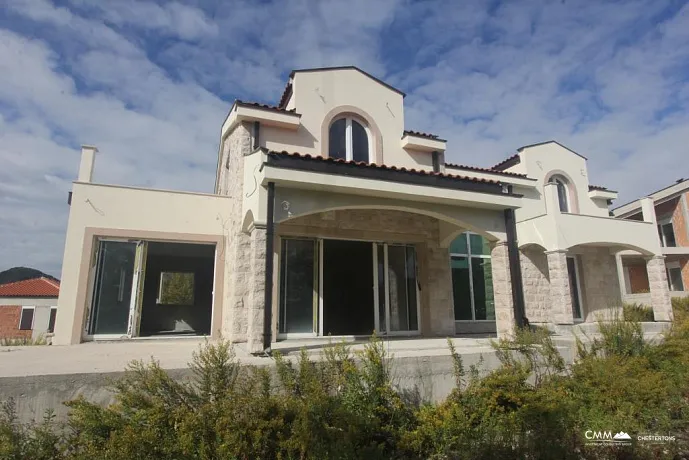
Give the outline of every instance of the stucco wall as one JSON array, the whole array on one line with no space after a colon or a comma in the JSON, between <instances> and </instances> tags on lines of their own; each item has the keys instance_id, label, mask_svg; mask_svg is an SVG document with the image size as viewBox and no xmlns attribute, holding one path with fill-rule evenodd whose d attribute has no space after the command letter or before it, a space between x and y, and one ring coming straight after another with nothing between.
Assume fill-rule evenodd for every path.
<instances>
[{"instance_id":1,"label":"stucco wall","mask_svg":"<svg viewBox=\"0 0 689 460\"><path fill-rule=\"evenodd\" d=\"M293 95L289 106L302 115L301 125L296 132L267 127L261 133L261 145L271 150L297 152L314 155L327 156L328 144L326 140L329 123L337 113L353 113L367 121L374 137L372 158L374 162L401 167L432 170L431 153L406 150L401 147L401 140L404 129L404 112L402 95L356 70L349 69L316 72L297 72L293 84Z\"/></svg>"},{"instance_id":2,"label":"stucco wall","mask_svg":"<svg viewBox=\"0 0 689 460\"><path fill-rule=\"evenodd\" d=\"M78 343L81 338L85 317L85 309L90 302L88 298L89 274L96 235L124 238L135 238L201 242L217 242L219 261L225 254L223 239L227 232L228 213L230 202L225 196L123 187L75 182L73 186L62 271L54 344ZM219 318L220 310L214 305L214 321ZM216 294L222 295L222 289L216 290Z\"/></svg>"},{"instance_id":3,"label":"stucco wall","mask_svg":"<svg viewBox=\"0 0 689 460\"><path fill-rule=\"evenodd\" d=\"M515 212L518 221L532 218L546 213L546 204L543 198L544 186L553 174L559 174L567 178L570 184L570 212L595 216L608 217L608 210L604 200L594 200L588 197L589 180L586 159L555 143L549 143L526 148L520 153L520 163L508 171L523 173L536 180L536 187L539 194L529 194L523 202L523 206Z\"/></svg>"},{"instance_id":4,"label":"stucco wall","mask_svg":"<svg viewBox=\"0 0 689 460\"><path fill-rule=\"evenodd\" d=\"M520 255L524 292L526 316L531 323L544 323L550 321L550 308L551 304L549 275L547 257L541 248L523 248Z\"/></svg>"},{"instance_id":5,"label":"stucco wall","mask_svg":"<svg viewBox=\"0 0 689 460\"><path fill-rule=\"evenodd\" d=\"M276 233L281 236L296 236L352 239L370 241L383 241L391 243L407 243L414 244L417 251L421 289L421 330L423 335L437 335L442 336L454 334L454 312L452 300L451 274L448 249L439 247L438 242L438 220L429 217L405 212L373 209L374 210L340 210L303 216L277 224ZM273 315L277 317L278 300L274 298Z\"/></svg>"}]
</instances>

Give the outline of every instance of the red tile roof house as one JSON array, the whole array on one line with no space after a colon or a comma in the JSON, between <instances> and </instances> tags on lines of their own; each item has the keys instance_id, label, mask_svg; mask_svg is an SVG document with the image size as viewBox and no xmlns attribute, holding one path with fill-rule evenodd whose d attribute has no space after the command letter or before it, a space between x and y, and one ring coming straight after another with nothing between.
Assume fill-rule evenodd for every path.
<instances>
[{"instance_id":1,"label":"red tile roof house","mask_svg":"<svg viewBox=\"0 0 689 460\"><path fill-rule=\"evenodd\" d=\"M60 282L42 277L33 279L4 284L0 285L0 339L36 339L42 336L52 335L55 323Z\"/></svg>"}]
</instances>

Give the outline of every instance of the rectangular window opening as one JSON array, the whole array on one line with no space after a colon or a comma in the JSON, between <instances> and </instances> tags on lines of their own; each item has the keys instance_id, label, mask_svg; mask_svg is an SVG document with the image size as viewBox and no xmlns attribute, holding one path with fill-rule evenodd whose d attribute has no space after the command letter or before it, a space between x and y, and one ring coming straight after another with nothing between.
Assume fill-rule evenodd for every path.
<instances>
[{"instance_id":1,"label":"rectangular window opening","mask_svg":"<svg viewBox=\"0 0 689 460\"><path fill-rule=\"evenodd\" d=\"M22 307L20 317L19 330L33 330L34 307Z\"/></svg>"}]
</instances>

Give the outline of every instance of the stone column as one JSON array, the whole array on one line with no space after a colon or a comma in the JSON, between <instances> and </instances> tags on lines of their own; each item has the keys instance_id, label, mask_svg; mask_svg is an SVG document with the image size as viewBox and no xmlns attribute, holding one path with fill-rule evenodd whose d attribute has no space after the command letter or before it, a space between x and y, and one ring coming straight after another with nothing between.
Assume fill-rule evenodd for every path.
<instances>
[{"instance_id":1,"label":"stone column","mask_svg":"<svg viewBox=\"0 0 689 460\"><path fill-rule=\"evenodd\" d=\"M550 295L551 321L555 324L573 324L574 320L572 310L572 303L569 278L567 263L567 250L547 251L547 256L550 285Z\"/></svg>"},{"instance_id":2,"label":"stone column","mask_svg":"<svg viewBox=\"0 0 689 460\"><path fill-rule=\"evenodd\" d=\"M649 281L651 300L655 321L673 321L673 314L671 300L667 278L664 256L657 255L647 260L647 270Z\"/></svg>"},{"instance_id":3,"label":"stone column","mask_svg":"<svg viewBox=\"0 0 689 460\"><path fill-rule=\"evenodd\" d=\"M429 323L426 328L428 334L436 336L455 336L455 323L452 290L452 277L450 265L449 249L440 247L434 242L429 242L425 248L427 275L427 283L429 310L428 316Z\"/></svg>"},{"instance_id":4,"label":"stone column","mask_svg":"<svg viewBox=\"0 0 689 460\"><path fill-rule=\"evenodd\" d=\"M512 293L512 281L509 262L508 251L508 247L506 242L502 241L495 244L491 250L491 254L493 285L497 334L499 339L513 337L516 323Z\"/></svg>"},{"instance_id":5,"label":"stone column","mask_svg":"<svg viewBox=\"0 0 689 460\"><path fill-rule=\"evenodd\" d=\"M264 320L265 310L265 271L266 249L266 228L253 228L251 235L250 258L249 262L251 269L251 273L249 277L249 284L247 312L248 321L247 340L247 351L250 353L259 353L263 351Z\"/></svg>"}]
</instances>

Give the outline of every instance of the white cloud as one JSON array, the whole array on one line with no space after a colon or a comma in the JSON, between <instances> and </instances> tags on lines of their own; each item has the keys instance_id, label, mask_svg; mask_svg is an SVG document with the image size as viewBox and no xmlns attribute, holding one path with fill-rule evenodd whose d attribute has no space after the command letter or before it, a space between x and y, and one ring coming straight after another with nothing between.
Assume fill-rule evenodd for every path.
<instances>
[{"instance_id":1,"label":"white cloud","mask_svg":"<svg viewBox=\"0 0 689 460\"><path fill-rule=\"evenodd\" d=\"M595 2L523 0L499 4L437 0L422 2L391 0L256 2L251 0L171 2L135 1L99 2L72 0L64 7L42 0L10 0L0 15L0 175L0 238L7 243L0 248L0 269L20 264L34 266L59 276L67 214L66 196L78 166L78 144L93 143L101 149L96 165L96 180L104 182L209 191L213 185L219 127L234 97L277 103L287 72L293 68L356 64L406 92L406 127L437 133L449 140L448 161L488 166L513 153L518 146L555 138L588 157L592 182L618 189L626 200L660 187L688 173L685 160L689 138L689 5L679 10L671 1L633 0L612 3Z\"/></svg>"}]
</instances>

